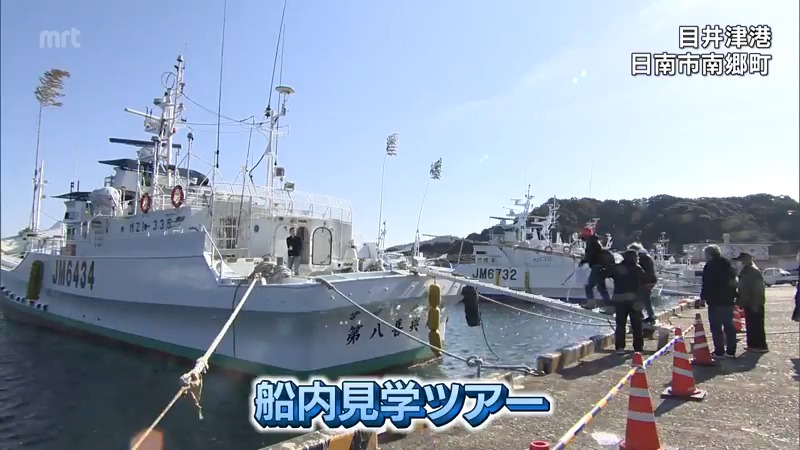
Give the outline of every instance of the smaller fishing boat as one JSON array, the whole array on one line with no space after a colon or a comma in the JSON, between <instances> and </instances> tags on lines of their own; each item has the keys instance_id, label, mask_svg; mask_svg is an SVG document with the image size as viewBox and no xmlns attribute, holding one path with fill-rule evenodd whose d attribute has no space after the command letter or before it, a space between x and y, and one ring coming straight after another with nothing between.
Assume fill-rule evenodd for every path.
<instances>
[{"instance_id":1,"label":"smaller fishing boat","mask_svg":"<svg viewBox=\"0 0 800 450\"><path fill-rule=\"evenodd\" d=\"M575 232L569 243L564 243L556 230L558 215L558 204L555 200L548 206L548 216L532 216L530 186L523 199L511 199L522 209L518 212L511 208L507 217L491 217L501 221L490 238L488 242L474 242L471 262L456 265L454 272L461 275L516 290L534 293L571 302L582 302L586 300L584 287L590 271L588 266L577 267L584 252L584 244ZM595 218L586 223L585 228L595 234L599 219ZM610 235L606 235L601 244L609 250L613 242ZM612 286L613 282L607 279L607 285Z\"/></svg>"}]
</instances>

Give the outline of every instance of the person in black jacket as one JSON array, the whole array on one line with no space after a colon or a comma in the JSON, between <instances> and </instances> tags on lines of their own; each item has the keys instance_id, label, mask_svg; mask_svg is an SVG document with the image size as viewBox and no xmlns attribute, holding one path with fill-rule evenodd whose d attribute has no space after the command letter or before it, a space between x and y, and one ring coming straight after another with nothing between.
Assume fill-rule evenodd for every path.
<instances>
[{"instance_id":1,"label":"person in black jacket","mask_svg":"<svg viewBox=\"0 0 800 450\"><path fill-rule=\"evenodd\" d=\"M704 256L706 261L702 274L702 282L700 297L708 307L709 328L711 333L714 346L714 356L719 358L727 356L731 358L735 357L737 341L733 320L734 314L734 304L737 294L736 289L737 283L736 272L730 261L722 256L719 246L711 245L704 249Z\"/></svg>"},{"instance_id":2,"label":"person in black jacket","mask_svg":"<svg viewBox=\"0 0 800 450\"><path fill-rule=\"evenodd\" d=\"M648 317L644 319L644 322L654 324L656 320L652 302L652 291L658 281L658 278L655 269L655 263L653 259L640 243L634 243L628 246L628 249L636 251L638 255L638 262L645 274L639 293L640 299Z\"/></svg>"},{"instance_id":3,"label":"person in black jacket","mask_svg":"<svg viewBox=\"0 0 800 450\"><path fill-rule=\"evenodd\" d=\"M292 227L289 231L290 235L286 239L287 246L288 266L291 271L296 275L299 275L299 267L300 267L303 244L302 238L296 234L296 230Z\"/></svg>"},{"instance_id":4,"label":"person in black jacket","mask_svg":"<svg viewBox=\"0 0 800 450\"><path fill-rule=\"evenodd\" d=\"M591 228L584 228L581 234L581 239L585 241L585 249L583 257L579 263L578 267L588 264L591 270L585 288L587 303L592 304L594 297L594 288L596 287L602 298L606 302L610 301L609 294L605 282L604 270L609 266L606 256L597 236Z\"/></svg>"},{"instance_id":5,"label":"person in black jacket","mask_svg":"<svg viewBox=\"0 0 800 450\"><path fill-rule=\"evenodd\" d=\"M630 317L633 339L633 347L635 352L642 352L644 343L642 315L642 303L640 297L640 290L646 276L644 271L638 264L638 253L634 250L628 250L623 253L623 261L611 267L606 275L614 280L614 291L611 301L614 305L616 322L615 337L615 347L618 354L622 354L625 348L626 331L628 318Z\"/></svg>"},{"instance_id":6,"label":"person in black jacket","mask_svg":"<svg viewBox=\"0 0 800 450\"><path fill-rule=\"evenodd\" d=\"M797 271L798 269L798 281L796 285L796 292L794 297L795 303L794 310L792 316L792 321L800 322L800 252L799 250L796 259L799 265Z\"/></svg>"}]
</instances>

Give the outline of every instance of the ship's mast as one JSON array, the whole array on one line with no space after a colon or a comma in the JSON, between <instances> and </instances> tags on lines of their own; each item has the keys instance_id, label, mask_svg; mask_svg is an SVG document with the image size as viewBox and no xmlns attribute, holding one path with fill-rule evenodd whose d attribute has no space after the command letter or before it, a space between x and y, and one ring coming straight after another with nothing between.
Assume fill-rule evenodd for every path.
<instances>
[{"instance_id":1,"label":"ship's mast","mask_svg":"<svg viewBox=\"0 0 800 450\"><path fill-rule=\"evenodd\" d=\"M169 121L163 129L162 127L162 133L166 133L167 149L167 184L168 188L172 188L173 184L173 171L169 169L173 162L173 135L177 132L176 119L183 113L183 104L178 102L183 93L184 84L184 62L182 56L178 55L177 63L174 67L176 70L176 82L174 87L168 88L167 93L168 103L165 108L164 113L165 120ZM176 180L178 179L176 166L175 175Z\"/></svg>"},{"instance_id":2,"label":"ship's mast","mask_svg":"<svg viewBox=\"0 0 800 450\"><path fill-rule=\"evenodd\" d=\"M32 215L30 230L31 232L35 233L39 231L41 214L41 201L44 196L44 186L45 184L43 176L44 166L44 161L41 159L38 174L38 179L35 180L35 192Z\"/></svg>"},{"instance_id":3,"label":"ship's mast","mask_svg":"<svg viewBox=\"0 0 800 450\"><path fill-rule=\"evenodd\" d=\"M268 104L265 114L265 117L269 120L270 126L269 125L268 143L265 151L266 163L267 164L265 185L270 188L274 188L274 180L276 175L277 155L274 150L277 139L278 126L280 118L287 114L286 103L288 96L295 92L291 87L285 86L278 86L274 89L279 95L279 106L277 112L273 111Z\"/></svg>"},{"instance_id":4,"label":"ship's mast","mask_svg":"<svg viewBox=\"0 0 800 450\"><path fill-rule=\"evenodd\" d=\"M530 215L531 211L531 201L533 197L530 193L530 187L532 186L528 185L525 197L524 209L522 213L517 216L517 241L525 241L527 237L528 223L528 219Z\"/></svg>"},{"instance_id":5,"label":"ship's mast","mask_svg":"<svg viewBox=\"0 0 800 450\"><path fill-rule=\"evenodd\" d=\"M182 114L183 104L178 102L184 87L184 60L179 54L175 68L176 83L172 86L166 86L165 94L161 97L154 99L153 104L162 109L161 116L155 116L150 113L140 112L126 107L124 111L145 118L145 131L154 134L153 157L153 189L158 188L158 168L162 161L161 153L163 146L167 144L166 157L167 188L174 186L172 173L170 166L172 162L172 147L173 137L177 130L176 120Z\"/></svg>"}]
</instances>

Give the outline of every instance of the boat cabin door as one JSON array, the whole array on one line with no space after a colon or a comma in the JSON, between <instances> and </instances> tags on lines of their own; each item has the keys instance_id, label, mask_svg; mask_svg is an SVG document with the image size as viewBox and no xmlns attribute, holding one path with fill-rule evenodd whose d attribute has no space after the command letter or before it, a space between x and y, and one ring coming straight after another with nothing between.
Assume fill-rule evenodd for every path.
<instances>
[{"instance_id":1,"label":"boat cabin door","mask_svg":"<svg viewBox=\"0 0 800 450\"><path fill-rule=\"evenodd\" d=\"M332 264L332 241L333 239L331 230L325 227L320 227L313 230L311 242L311 253L312 265L326 266Z\"/></svg>"},{"instance_id":2,"label":"boat cabin door","mask_svg":"<svg viewBox=\"0 0 800 450\"><path fill-rule=\"evenodd\" d=\"M301 264L308 265L310 260L310 256L311 252L309 246L309 240L308 231L306 227L300 226L295 226L296 234L302 240L302 245Z\"/></svg>"}]
</instances>

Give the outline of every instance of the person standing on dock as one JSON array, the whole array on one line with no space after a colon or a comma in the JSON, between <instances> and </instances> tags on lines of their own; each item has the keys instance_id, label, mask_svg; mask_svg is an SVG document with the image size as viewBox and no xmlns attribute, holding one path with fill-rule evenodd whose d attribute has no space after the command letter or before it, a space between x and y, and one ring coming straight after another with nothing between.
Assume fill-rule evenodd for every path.
<instances>
[{"instance_id":1,"label":"person standing on dock","mask_svg":"<svg viewBox=\"0 0 800 450\"><path fill-rule=\"evenodd\" d=\"M289 233L291 234L286 239L288 254L288 264L289 268L293 273L295 275L299 275L300 260L301 258L303 246L303 242L301 237L297 236L295 228L290 228Z\"/></svg>"},{"instance_id":2,"label":"person standing on dock","mask_svg":"<svg viewBox=\"0 0 800 450\"><path fill-rule=\"evenodd\" d=\"M714 346L714 356L720 358L726 356L730 358L735 357L737 340L735 328L733 322L737 283L735 270L729 261L721 255L720 247L716 245L709 245L703 250L706 263L703 269L700 296L701 300L705 302L708 308L709 328L711 332Z\"/></svg>"},{"instance_id":3,"label":"person standing on dock","mask_svg":"<svg viewBox=\"0 0 800 450\"><path fill-rule=\"evenodd\" d=\"M630 249L623 253L623 260L610 268L606 275L614 280L614 291L611 301L614 305L616 322L615 335L615 349L618 354L624 353L628 318L630 318L633 340L633 347L635 352L642 352L644 345L641 292L641 288L646 278L645 272L638 263L638 252Z\"/></svg>"},{"instance_id":4,"label":"person standing on dock","mask_svg":"<svg viewBox=\"0 0 800 450\"><path fill-rule=\"evenodd\" d=\"M586 307L593 310L594 304L594 288L596 287L602 298L607 303L611 300L605 282L604 270L609 266L604 264L603 249L598 237L592 229L587 227L582 230L580 238L585 242L585 248L584 255L578 265L579 268L588 263L590 269L590 273L585 288L587 303Z\"/></svg>"},{"instance_id":5,"label":"person standing on dock","mask_svg":"<svg viewBox=\"0 0 800 450\"><path fill-rule=\"evenodd\" d=\"M794 297L795 303L794 310L792 316L792 321L800 322L800 251L798 251L796 258L798 265L798 279L796 285L796 292Z\"/></svg>"},{"instance_id":6,"label":"person standing on dock","mask_svg":"<svg viewBox=\"0 0 800 450\"><path fill-rule=\"evenodd\" d=\"M656 316L653 308L652 299L652 291L658 281L658 278L655 269L655 264L653 259L645 248L639 242L628 245L628 249L636 251L638 255L638 263L644 271L644 278L640 287L639 295L639 299L642 303L648 317L644 319L644 323L655 324L656 320Z\"/></svg>"},{"instance_id":7,"label":"person standing on dock","mask_svg":"<svg viewBox=\"0 0 800 450\"><path fill-rule=\"evenodd\" d=\"M765 311L766 295L763 274L755 264L750 254L742 252L733 260L741 263L742 267L739 273L738 282L738 292L736 302L745 312L746 324L746 336L747 350L751 352L764 353L768 351L765 330Z\"/></svg>"}]
</instances>

